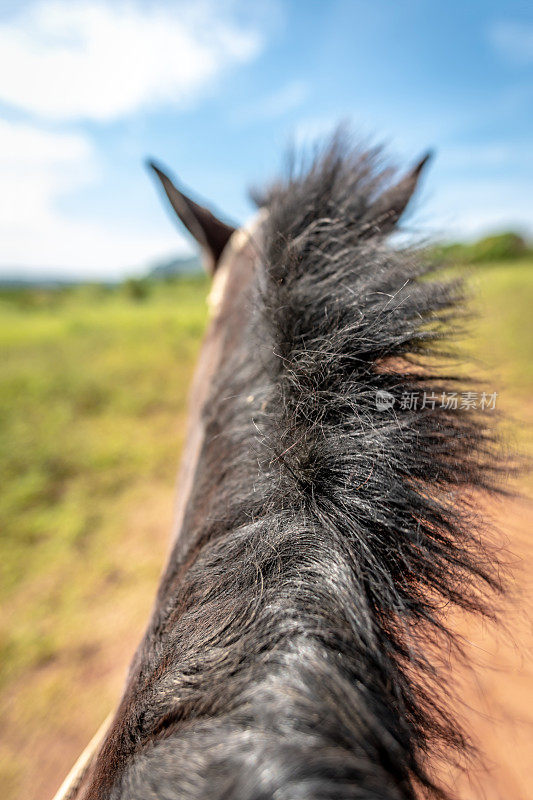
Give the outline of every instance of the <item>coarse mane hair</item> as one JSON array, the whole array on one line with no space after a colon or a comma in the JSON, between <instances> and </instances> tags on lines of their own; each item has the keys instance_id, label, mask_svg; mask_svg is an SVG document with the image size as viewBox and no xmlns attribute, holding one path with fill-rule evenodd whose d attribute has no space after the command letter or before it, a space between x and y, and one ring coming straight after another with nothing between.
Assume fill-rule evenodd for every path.
<instances>
[{"instance_id":1,"label":"coarse mane hair","mask_svg":"<svg viewBox=\"0 0 533 800\"><path fill-rule=\"evenodd\" d=\"M478 491L497 487L499 470L494 443L481 414L469 408L447 408L441 393L466 387L441 369L450 347L445 343L464 300L460 282L443 278L424 251L392 245L389 238L400 213L394 210L393 172L381 166L381 151L350 147L339 135L310 163L296 169L266 192L260 203L267 209L262 250L248 296L251 310L239 344L215 378L204 411L206 438L186 519L189 545L171 560L163 579L153 619L133 667L148 699L124 736L136 751L110 796L135 800L268 800L408 800L424 794L446 796L434 775L433 758L440 751L463 753L468 745L447 705L438 658L456 641L446 624L452 606L490 615L490 596L500 588L498 565L477 512ZM376 396L388 398L393 406L377 407Z\"/></svg>"}]
</instances>

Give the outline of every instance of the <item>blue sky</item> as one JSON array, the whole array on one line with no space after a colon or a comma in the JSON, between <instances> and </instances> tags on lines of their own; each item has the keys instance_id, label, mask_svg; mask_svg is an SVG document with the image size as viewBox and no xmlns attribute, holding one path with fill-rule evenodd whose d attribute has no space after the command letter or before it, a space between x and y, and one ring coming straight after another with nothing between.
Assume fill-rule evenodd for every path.
<instances>
[{"instance_id":1,"label":"blue sky","mask_svg":"<svg viewBox=\"0 0 533 800\"><path fill-rule=\"evenodd\" d=\"M244 221L251 213L246 189L276 174L290 140L305 146L332 130L339 120L349 120L356 134L388 144L392 157L405 165L430 146L437 151L409 228L447 238L475 237L483 232L514 227L533 236L533 10L530 2L478 0L272 0L139 1L127 0L2 0L0 16L0 272L112 278L141 271L147 263L172 254L191 252L190 242L165 213L142 161L150 155L165 163L190 187L236 221Z\"/></svg>"}]
</instances>

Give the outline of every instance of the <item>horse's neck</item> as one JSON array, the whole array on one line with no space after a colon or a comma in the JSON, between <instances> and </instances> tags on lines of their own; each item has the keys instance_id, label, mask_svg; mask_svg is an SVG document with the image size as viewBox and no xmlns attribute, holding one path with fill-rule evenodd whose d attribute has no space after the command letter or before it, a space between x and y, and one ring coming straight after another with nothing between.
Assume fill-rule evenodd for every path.
<instances>
[{"instance_id":1,"label":"horse's neck","mask_svg":"<svg viewBox=\"0 0 533 800\"><path fill-rule=\"evenodd\" d=\"M189 398L189 412L185 442L178 475L172 534L170 545L172 551L177 545L178 553L184 553L189 543L188 532L185 525L186 511L194 491L195 477L205 439L204 409L208 403L214 379L221 369L226 359L239 342L245 316L244 299L249 287L258 250L260 246L260 229L264 216L260 211L248 224L234 233L228 243L214 277L207 301L209 309L209 324L195 371Z\"/></svg>"}]
</instances>

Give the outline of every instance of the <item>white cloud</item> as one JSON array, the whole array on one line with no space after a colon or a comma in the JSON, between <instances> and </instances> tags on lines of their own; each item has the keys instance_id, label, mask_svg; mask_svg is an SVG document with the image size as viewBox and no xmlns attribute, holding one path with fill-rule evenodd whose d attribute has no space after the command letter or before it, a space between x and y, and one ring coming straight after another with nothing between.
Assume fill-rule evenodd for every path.
<instances>
[{"instance_id":1,"label":"white cloud","mask_svg":"<svg viewBox=\"0 0 533 800\"><path fill-rule=\"evenodd\" d=\"M291 129L290 136L296 147L305 149L327 139L333 132L339 124L339 118L332 116L323 116L301 119L298 123L295 128Z\"/></svg>"},{"instance_id":2,"label":"white cloud","mask_svg":"<svg viewBox=\"0 0 533 800\"><path fill-rule=\"evenodd\" d=\"M298 107L304 102L308 95L309 91L307 84L302 81L297 80L289 83L276 92L264 99L262 106L262 113L266 119L281 116Z\"/></svg>"},{"instance_id":3,"label":"white cloud","mask_svg":"<svg viewBox=\"0 0 533 800\"><path fill-rule=\"evenodd\" d=\"M186 240L174 232L161 213L160 222L141 225L114 224L97 211L82 218L69 211L66 201L100 178L101 168L93 140L72 126L72 122L115 120L142 110L169 105L180 108L209 92L230 67L251 61L262 49L264 32L273 21L260 3L251 10L239 0L178 0L172 2L133 0L36 0L0 21L0 100L29 114L33 122L0 122L0 271L48 272L113 278L162 254L188 250Z\"/></svg>"},{"instance_id":4,"label":"white cloud","mask_svg":"<svg viewBox=\"0 0 533 800\"><path fill-rule=\"evenodd\" d=\"M309 87L304 81L298 80L294 80L286 84L276 91L241 110L235 115L236 121L243 123L271 120L281 117L298 108L304 103L308 96L309 92Z\"/></svg>"},{"instance_id":5,"label":"white cloud","mask_svg":"<svg viewBox=\"0 0 533 800\"><path fill-rule=\"evenodd\" d=\"M475 143L468 145L453 145L441 147L438 153L439 160L447 167L456 168L482 168L515 167L523 168L532 166L531 148L522 142L501 142Z\"/></svg>"},{"instance_id":6,"label":"white cloud","mask_svg":"<svg viewBox=\"0 0 533 800\"><path fill-rule=\"evenodd\" d=\"M521 23L509 21L501 21L494 24L488 30L489 40L498 53L510 62L519 65L527 65L533 63L533 25L526 23Z\"/></svg>"},{"instance_id":7,"label":"white cloud","mask_svg":"<svg viewBox=\"0 0 533 800\"><path fill-rule=\"evenodd\" d=\"M435 186L430 179L431 191L427 193L426 201L419 206L419 213L414 217L421 229L430 231L434 236L457 239L466 238L475 238L491 231L514 230L522 231L531 237L533 233L533 200L528 179L525 175L523 180L505 178L501 179L453 180Z\"/></svg>"},{"instance_id":8,"label":"white cloud","mask_svg":"<svg viewBox=\"0 0 533 800\"><path fill-rule=\"evenodd\" d=\"M0 194L0 271L7 273L21 272L46 273L114 278L133 268L143 266L156 255L183 249L185 240L162 225L160 230L140 231L131 226L126 230L102 221L75 218L60 210L59 202L64 195L80 189L98 178L100 172L96 154L89 139L78 133L57 133L26 124L0 121L0 170L2 190Z\"/></svg>"},{"instance_id":9,"label":"white cloud","mask_svg":"<svg viewBox=\"0 0 533 800\"><path fill-rule=\"evenodd\" d=\"M112 120L146 107L169 103L180 105L190 102L231 65L251 61L262 48L262 38L255 26L238 24L232 19L231 6L212 0L194 3L175 2L167 5L142 6L132 0L120 0L110 3L81 0L41 0L0 25L0 99L44 118L59 120L89 119Z\"/></svg>"}]
</instances>

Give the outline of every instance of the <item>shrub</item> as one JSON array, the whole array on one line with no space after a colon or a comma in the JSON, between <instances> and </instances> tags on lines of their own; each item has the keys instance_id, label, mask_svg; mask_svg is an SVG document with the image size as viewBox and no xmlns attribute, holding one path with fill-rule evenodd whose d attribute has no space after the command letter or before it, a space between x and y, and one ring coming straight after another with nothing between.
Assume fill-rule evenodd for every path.
<instances>
[{"instance_id":1,"label":"shrub","mask_svg":"<svg viewBox=\"0 0 533 800\"><path fill-rule=\"evenodd\" d=\"M473 243L454 243L438 246L435 250L436 257L452 262L461 262L467 264L473 264L515 260L524 256L531 252L531 248L523 237L515 232L505 232L485 237Z\"/></svg>"},{"instance_id":2,"label":"shrub","mask_svg":"<svg viewBox=\"0 0 533 800\"><path fill-rule=\"evenodd\" d=\"M127 296L136 302L140 302L146 300L150 293L150 284L148 280L144 278L129 278L124 283L124 289Z\"/></svg>"},{"instance_id":3,"label":"shrub","mask_svg":"<svg viewBox=\"0 0 533 800\"><path fill-rule=\"evenodd\" d=\"M489 236L482 239L470 246L470 259L471 263L506 260L516 259L527 254L527 244L523 237L516 233L512 232L506 232L500 234Z\"/></svg>"}]
</instances>

